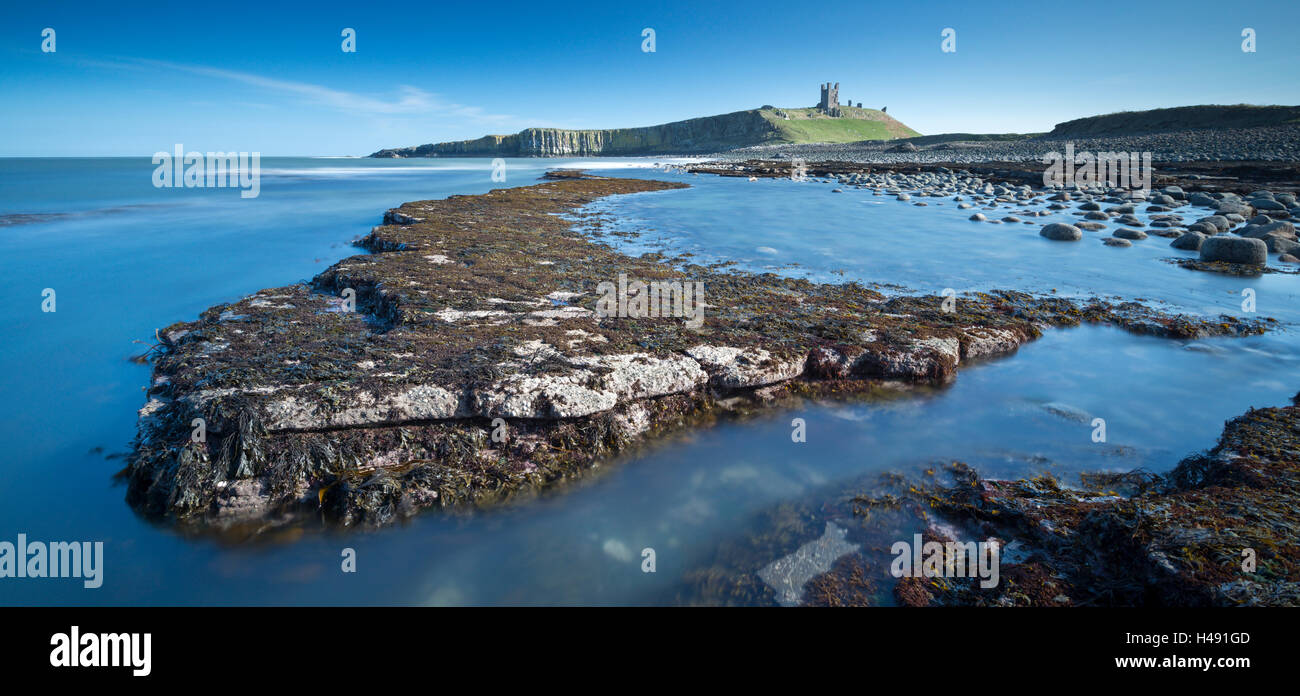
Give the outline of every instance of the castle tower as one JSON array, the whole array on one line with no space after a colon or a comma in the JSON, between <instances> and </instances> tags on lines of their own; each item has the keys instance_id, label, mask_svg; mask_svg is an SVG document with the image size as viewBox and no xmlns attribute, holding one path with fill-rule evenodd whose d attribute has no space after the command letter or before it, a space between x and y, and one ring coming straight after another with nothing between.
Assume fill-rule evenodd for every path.
<instances>
[{"instance_id":1,"label":"castle tower","mask_svg":"<svg viewBox=\"0 0 1300 696\"><path fill-rule=\"evenodd\" d=\"M818 105L818 109L824 113L833 116L840 116L838 93L839 83L832 83L828 82L821 85L820 92L820 99Z\"/></svg>"}]
</instances>

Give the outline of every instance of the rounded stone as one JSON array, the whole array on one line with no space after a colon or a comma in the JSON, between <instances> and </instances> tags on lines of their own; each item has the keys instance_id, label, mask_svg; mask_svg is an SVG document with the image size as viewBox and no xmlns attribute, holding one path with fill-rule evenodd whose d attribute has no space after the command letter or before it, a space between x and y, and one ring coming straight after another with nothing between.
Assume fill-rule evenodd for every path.
<instances>
[{"instance_id":1,"label":"rounded stone","mask_svg":"<svg viewBox=\"0 0 1300 696\"><path fill-rule=\"evenodd\" d=\"M1194 251L1199 251L1204 242L1208 237L1200 232L1194 231L1189 231L1171 242L1170 246L1176 249Z\"/></svg>"},{"instance_id":2,"label":"rounded stone","mask_svg":"<svg viewBox=\"0 0 1300 696\"><path fill-rule=\"evenodd\" d=\"M1262 265L1266 263L1268 250L1264 240L1231 236L1215 236L1205 240L1200 247L1200 260L1208 262L1222 262L1251 265Z\"/></svg>"},{"instance_id":3,"label":"rounded stone","mask_svg":"<svg viewBox=\"0 0 1300 696\"><path fill-rule=\"evenodd\" d=\"M1048 239L1059 241L1076 241L1082 239L1082 231L1078 228L1072 225L1061 223L1051 223L1043 227L1040 231L1040 235Z\"/></svg>"},{"instance_id":4,"label":"rounded stone","mask_svg":"<svg viewBox=\"0 0 1300 696\"><path fill-rule=\"evenodd\" d=\"M1278 221L1261 224L1251 224L1241 229L1238 233L1242 236L1262 239L1269 236L1274 236L1283 238L1294 239L1298 238L1293 224L1287 221Z\"/></svg>"},{"instance_id":5,"label":"rounded stone","mask_svg":"<svg viewBox=\"0 0 1300 696\"><path fill-rule=\"evenodd\" d=\"M1293 254L1300 253L1300 243L1293 240L1274 236L1268 236L1263 239L1270 253L1289 254Z\"/></svg>"}]
</instances>

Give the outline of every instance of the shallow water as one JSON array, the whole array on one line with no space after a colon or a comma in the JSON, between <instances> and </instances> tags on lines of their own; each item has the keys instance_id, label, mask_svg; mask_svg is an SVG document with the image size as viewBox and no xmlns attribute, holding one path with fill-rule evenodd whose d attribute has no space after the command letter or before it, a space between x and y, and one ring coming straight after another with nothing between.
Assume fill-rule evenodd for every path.
<instances>
[{"instance_id":1,"label":"shallow water","mask_svg":"<svg viewBox=\"0 0 1300 696\"><path fill-rule=\"evenodd\" d=\"M1050 332L1011 358L965 367L951 387L878 403L817 404L678 436L602 468L580 483L500 509L455 515L426 514L395 528L363 533L297 529L261 543L233 546L187 538L136 517L111 479L132 436L149 367L127 361L151 342L153 330L260 289L307 279L355 250L347 244L401 202L492 189L487 160L413 160L264 159L261 197L244 201L231 189L152 189L149 160L0 160L0 214L78 213L0 227L2 363L7 380L0 424L7 455L0 469L0 538L105 541L105 584L91 591L75 580L0 579L0 604L185 604L664 603L678 600L682 574L712 555L720 540L747 535L755 511L872 472L911 470L934 460L962 459L988 475L1013 476L1049 471L1067 477L1096 468L1166 470L1187 454L1213 445L1224 420L1250 407L1282 404L1298 388L1294 325L1300 322L1299 279L1288 274L1236 279L1184 270L1159 259L1179 254L1158 236L1119 249L1102 246L1095 231L1074 245L1041 240L1037 225L970 223L951 201L922 208L864 191L823 184L689 176L641 169L635 174L687 180L693 189L623 197L592 206L619 215L626 229L645 232L627 248L671 248L763 267L835 281L854 279L897 284L922 292L1006 288L1148 298L1184 312L1241 314L1241 290L1254 288L1259 312L1287 324L1280 333L1244 339L1167 341L1096 326ZM506 185L528 185L545 169L573 162L512 160ZM340 573L340 551L347 546L357 551L358 573ZM57 313L41 313L41 290L57 290ZM807 443L790 441L793 417L807 420ZM1107 443L1092 443L1092 417L1107 420ZM640 552L655 548L658 572L642 574ZM619 170L649 163L630 160L598 163Z\"/></svg>"},{"instance_id":2,"label":"shallow water","mask_svg":"<svg viewBox=\"0 0 1300 696\"><path fill-rule=\"evenodd\" d=\"M919 294L939 294L947 287L959 292L1007 288L1072 297L1110 296L1166 302L1175 310L1207 315L1242 314L1242 289L1254 289L1258 314L1300 323L1300 283L1293 274L1270 274L1245 278L1187 270L1163 260L1181 257L1195 258L1197 253L1172 249L1169 240L1151 235L1127 248L1108 247L1098 241L1123 225L1111 221L1105 230L1084 233L1084 240L1072 243L1054 242L1038 236L1042 225L1052 222L1078 222L1077 206L1042 217L1018 216L1035 224L973 222L967 219L977 211L995 220L1027 208L1020 205L960 210L952 199L914 197L911 203L844 185L774 179L749 180L707 176L689 176L692 191L681 195L629 196L597 202L590 209L617 214L622 229L645 233L628 247L694 253L700 261L734 260L753 270L773 270L827 282L858 281L901 285ZM1186 225L1212 212L1207 209L1184 206L1171 212L1183 215ZM1288 267L1270 254L1271 267ZM1148 223L1152 216L1139 211L1136 217ZM1045 210L1041 203L1027 209Z\"/></svg>"}]
</instances>

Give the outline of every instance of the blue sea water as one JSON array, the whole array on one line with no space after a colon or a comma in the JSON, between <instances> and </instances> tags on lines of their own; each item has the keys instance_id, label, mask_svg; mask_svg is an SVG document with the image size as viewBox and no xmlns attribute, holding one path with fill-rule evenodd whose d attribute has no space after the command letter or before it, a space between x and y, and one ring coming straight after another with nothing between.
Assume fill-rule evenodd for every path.
<instances>
[{"instance_id":1,"label":"blue sea water","mask_svg":"<svg viewBox=\"0 0 1300 696\"><path fill-rule=\"evenodd\" d=\"M393 528L370 532L299 529L254 543L230 544L209 537L191 538L136 516L113 479L132 438L150 368L129 360L152 343L154 330L261 289L305 280L357 250L349 242L378 223L384 210L404 202L534 183L542 171L579 161L511 160L506 184L493 183L488 160L395 160L266 158L258 198L243 200L235 189L154 189L148 159L0 159L0 370L6 379L0 410L0 540L104 541L104 583L96 590L70 579L0 579L0 604L647 604L675 602L682 575L709 557L721 540L745 535L752 513L840 481L947 459L964 459L988 475L1015 476L1049 471L1067 478L1085 470L1168 469L1189 453L1212 446L1225 420L1252 406L1281 405L1300 387L1295 328L1300 322L1300 277L1280 274L1238 278L1189 271L1162 260L1180 254L1157 236L1120 250L1100 245L1094 232L1077 244L1051 243L1037 236L1038 225L972 223L952 202L932 199L925 209L866 191L817 183L690 176L653 169L649 159L584 162L607 173L684 180L690 189L622 197L592 204L643 236L610 241L634 250L665 249L823 280L890 283L923 293L1001 288L1142 299L1180 312L1242 314L1242 290L1253 290L1258 313L1282 320L1278 332L1253 338L1170 342L1102 327L1055 330L1006 359L966 367L952 386L881 403L820 403L671 438L647 451L606 464L583 481L518 504L467 514L426 514ZM657 573L641 573L640 549L656 548ZM1106 418L1107 444L1091 442L1092 417ZM792 443L790 420L807 421L807 443ZM340 573L341 551L356 551L357 573ZM56 312L42 312L44 289L56 291ZM1066 213L1037 221L1072 220Z\"/></svg>"}]
</instances>

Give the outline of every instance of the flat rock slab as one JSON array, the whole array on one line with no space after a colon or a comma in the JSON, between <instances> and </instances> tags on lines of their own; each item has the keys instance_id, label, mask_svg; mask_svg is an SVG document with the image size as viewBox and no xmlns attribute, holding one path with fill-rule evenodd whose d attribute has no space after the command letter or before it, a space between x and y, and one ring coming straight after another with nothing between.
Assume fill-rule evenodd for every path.
<instances>
[{"instance_id":1,"label":"flat rock slab","mask_svg":"<svg viewBox=\"0 0 1300 696\"><path fill-rule=\"evenodd\" d=\"M428 507L485 503L566 480L659 428L686 427L687 418L740 398L761 404L782 392L851 395L882 381L940 384L952 379L963 361L1012 353L1047 327L1103 322L1144 334L1183 338L1260 333L1262 321L1165 316L1137 303L1079 302L1006 291L965 295L948 304L939 296L889 298L861 283L823 284L771 274L746 273L652 254L630 257L574 228L574 217L601 224L582 207L604 195L668 195L682 183L572 175L531 186L403 204L358 244L368 252L343 259L308 283L267 289L158 331L161 343L152 353L154 371L129 468L128 501L151 515L201 524L238 518L285 519L307 514L343 524L385 524ZM685 287L694 288L703 314L677 313L671 301L654 313L611 311L603 290L623 278L653 283L685 308ZM205 438L194 438L194 422L202 420Z\"/></svg>"}]
</instances>

